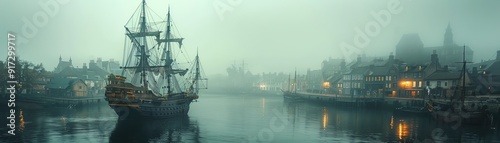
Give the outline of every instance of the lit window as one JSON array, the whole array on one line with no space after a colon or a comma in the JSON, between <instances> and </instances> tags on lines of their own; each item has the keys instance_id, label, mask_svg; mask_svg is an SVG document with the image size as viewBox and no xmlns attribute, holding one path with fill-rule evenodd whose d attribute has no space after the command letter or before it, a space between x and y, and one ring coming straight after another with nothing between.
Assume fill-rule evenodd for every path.
<instances>
[{"instance_id":1,"label":"lit window","mask_svg":"<svg viewBox=\"0 0 500 143\"><path fill-rule=\"evenodd\" d=\"M413 81L412 87L416 87L416 81Z\"/></svg>"},{"instance_id":2,"label":"lit window","mask_svg":"<svg viewBox=\"0 0 500 143\"><path fill-rule=\"evenodd\" d=\"M418 87L422 87L422 81L419 81L418 83Z\"/></svg>"}]
</instances>

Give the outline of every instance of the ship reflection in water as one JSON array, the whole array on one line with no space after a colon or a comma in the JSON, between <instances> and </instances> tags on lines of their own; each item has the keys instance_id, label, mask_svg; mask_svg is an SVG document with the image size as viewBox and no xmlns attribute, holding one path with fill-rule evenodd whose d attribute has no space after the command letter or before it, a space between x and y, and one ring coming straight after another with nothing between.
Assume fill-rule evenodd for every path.
<instances>
[{"instance_id":1,"label":"ship reflection in water","mask_svg":"<svg viewBox=\"0 0 500 143\"><path fill-rule=\"evenodd\" d=\"M78 142L103 143L101 142L124 143L163 142L500 142L500 132L497 124L493 130L488 126L480 126L462 125L457 128L453 125L438 122L430 117L418 117L393 115L392 110L373 108L338 107L323 104L297 100L288 100L279 95L256 95L248 94L244 95L232 94L202 94L205 96L197 102L193 102L188 115L164 119L132 119L120 120L112 109L105 103L90 105L72 109L55 107L36 109L29 109L19 106L18 111L22 111L16 130L16 136L9 136L0 133L0 142L37 142L41 143ZM8 126L0 126L0 130L6 131ZM7 124L5 120L0 120L0 124Z\"/></svg>"},{"instance_id":2,"label":"ship reflection in water","mask_svg":"<svg viewBox=\"0 0 500 143\"><path fill-rule=\"evenodd\" d=\"M167 119L137 119L121 120L117 122L115 127L110 136L109 141L111 143L138 142L138 143L147 142L200 142L199 129L197 125L191 123L188 116L183 116L179 117L175 117Z\"/></svg>"}]
</instances>

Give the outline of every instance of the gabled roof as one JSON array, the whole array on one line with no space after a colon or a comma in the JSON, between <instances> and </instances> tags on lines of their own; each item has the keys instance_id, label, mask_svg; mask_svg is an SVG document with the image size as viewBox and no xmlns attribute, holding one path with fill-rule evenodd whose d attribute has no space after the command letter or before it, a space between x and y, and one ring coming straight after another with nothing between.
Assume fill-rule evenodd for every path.
<instances>
[{"instance_id":1,"label":"gabled roof","mask_svg":"<svg viewBox=\"0 0 500 143\"><path fill-rule=\"evenodd\" d=\"M371 68L370 68L367 75L380 76L387 75L389 73L390 69L389 67L381 66L375 66Z\"/></svg>"},{"instance_id":2,"label":"gabled roof","mask_svg":"<svg viewBox=\"0 0 500 143\"><path fill-rule=\"evenodd\" d=\"M461 73L459 72L436 72L432 74L427 77L426 80L457 80L461 78Z\"/></svg>"},{"instance_id":3,"label":"gabled roof","mask_svg":"<svg viewBox=\"0 0 500 143\"><path fill-rule=\"evenodd\" d=\"M355 74L359 74L364 75L368 72L369 68L370 67L358 67L353 69L347 74L352 74L350 75Z\"/></svg>"},{"instance_id":4,"label":"gabled roof","mask_svg":"<svg viewBox=\"0 0 500 143\"><path fill-rule=\"evenodd\" d=\"M74 79L67 78L57 77L59 78L54 78L48 83L47 87L53 89L66 89L70 84L71 80L76 80Z\"/></svg>"},{"instance_id":5,"label":"gabled roof","mask_svg":"<svg viewBox=\"0 0 500 143\"><path fill-rule=\"evenodd\" d=\"M71 67L72 69L73 66L71 62L67 61L59 61L59 62L55 70L53 71L56 73L60 72L65 69L69 67Z\"/></svg>"},{"instance_id":6,"label":"gabled roof","mask_svg":"<svg viewBox=\"0 0 500 143\"><path fill-rule=\"evenodd\" d=\"M496 61L492 63L486 67L487 74L488 73L490 73L494 75L500 75L500 61Z\"/></svg>"}]
</instances>

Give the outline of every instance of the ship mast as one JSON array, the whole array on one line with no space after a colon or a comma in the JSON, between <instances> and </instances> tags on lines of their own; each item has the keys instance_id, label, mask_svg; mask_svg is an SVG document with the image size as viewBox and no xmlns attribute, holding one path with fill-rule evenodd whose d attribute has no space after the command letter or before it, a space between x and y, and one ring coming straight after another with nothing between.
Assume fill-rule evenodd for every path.
<instances>
[{"instance_id":1,"label":"ship mast","mask_svg":"<svg viewBox=\"0 0 500 143\"><path fill-rule=\"evenodd\" d=\"M164 39L160 39L158 38L156 39L158 43L165 43L164 46L161 60L165 61L163 68L165 69L165 73L167 81L167 95L169 95L170 96L173 92L172 85L173 76L171 75L178 74L184 75L187 71L187 69L173 69L172 63L173 65L174 60L172 56L172 47L171 42L175 42L179 44L179 49L182 45L182 42L184 38L173 38L171 30L172 29L171 20L170 7L168 8L167 17L167 21L165 37Z\"/></svg>"},{"instance_id":2,"label":"ship mast","mask_svg":"<svg viewBox=\"0 0 500 143\"><path fill-rule=\"evenodd\" d=\"M167 93L169 96L172 92L171 85L172 77L170 73L170 70L172 70L172 66L173 60L171 56L171 46L169 42L168 42L164 45L166 50L166 59L165 66L167 73L166 72L167 80ZM171 26L170 11L170 7L168 8L167 17L167 24L166 39L170 39L171 31Z\"/></svg>"},{"instance_id":3,"label":"ship mast","mask_svg":"<svg viewBox=\"0 0 500 143\"><path fill-rule=\"evenodd\" d=\"M463 59L462 64L463 62L462 77L462 95L460 97L461 103L463 107L464 105L464 101L466 92L465 87L466 89L465 85L466 71L466 62L467 64L465 57L465 46L464 44L463 51Z\"/></svg>"},{"instance_id":4,"label":"ship mast","mask_svg":"<svg viewBox=\"0 0 500 143\"><path fill-rule=\"evenodd\" d=\"M145 34L146 32L146 22L145 7L146 3L145 0L143 0L142 5L141 23L140 26L140 32L142 35L142 43L143 43L140 48L141 48L140 63L141 67L141 77L143 85L146 90L148 89L148 86L146 74L146 69L148 65L147 62L146 48L145 48L147 43Z\"/></svg>"},{"instance_id":5,"label":"ship mast","mask_svg":"<svg viewBox=\"0 0 500 143\"><path fill-rule=\"evenodd\" d=\"M198 50L197 52L196 58L195 63L196 61L195 66L196 66L195 71L195 79L194 79L196 83L195 93L198 94L199 90L199 86L200 72L200 68L199 61Z\"/></svg>"}]
</instances>

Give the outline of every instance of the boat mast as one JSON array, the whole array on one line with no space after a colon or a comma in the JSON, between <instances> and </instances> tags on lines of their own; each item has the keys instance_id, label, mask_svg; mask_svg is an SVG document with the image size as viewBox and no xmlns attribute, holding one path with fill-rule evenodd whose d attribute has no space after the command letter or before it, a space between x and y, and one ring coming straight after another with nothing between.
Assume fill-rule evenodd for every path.
<instances>
[{"instance_id":1,"label":"boat mast","mask_svg":"<svg viewBox=\"0 0 500 143\"><path fill-rule=\"evenodd\" d=\"M291 76L289 73L288 84L288 92L291 92Z\"/></svg>"},{"instance_id":2,"label":"boat mast","mask_svg":"<svg viewBox=\"0 0 500 143\"><path fill-rule=\"evenodd\" d=\"M196 83L195 83L196 85L194 93L197 94L198 94L199 90L199 86L200 72L200 68L199 61L198 50L197 53L195 60L195 79L194 79Z\"/></svg>"},{"instance_id":3,"label":"boat mast","mask_svg":"<svg viewBox=\"0 0 500 143\"><path fill-rule=\"evenodd\" d=\"M146 22L145 7L146 3L145 0L143 0L142 5L142 10L140 28L140 32L142 36L142 45L140 45L141 54L140 57L140 63L141 67L140 68L142 81L143 85L146 90L148 89L148 85L146 75L147 61L146 48L146 35L145 37L146 29Z\"/></svg>"},{"instance_id":4,"label":"boat mast","mask_svg":"<svg viewBox=\"0 0 500 143\"><path fill-rule=\"evenodd\" d=\"M165 65L166 69L167 81L167 94L169 95L172 93L171 84L172 79L171 81L172 76L171 73L173 60L171 56L171 47L170 42L166 42L165 47L166 50L167 48L166 55L166 60ZM170 39L171 31L171 26L170 11L170 7L168 8L167 19L167 27L166 38L167 40Z\"/></svg>"},{"instance_id":5,"label":"boat mast","mask_svg":"<svg viewBox=\"0 0 500 143\"><path fill-rule=\"evenodd\" d=\"M295 94L297 90L296 86L297 88L297 73L295 68L294 78L293 89L293 90Z\"/></svg>"},{"instance_id":6,"label":"boat mast","mask_svg":"<svg viewBox=\"0 0 500 143\"><path fill-rule=\"evenodd\" d=\"M460 97L462 106L464 106L465 92L466 94L465 86L466 70L466 62L467 64L465 57L465 45L464 43L463 52L463 62L462 60L463 65L462 80L462 95Z\"/></svg>"}]
</instances>

